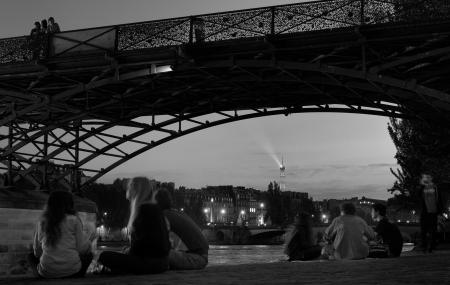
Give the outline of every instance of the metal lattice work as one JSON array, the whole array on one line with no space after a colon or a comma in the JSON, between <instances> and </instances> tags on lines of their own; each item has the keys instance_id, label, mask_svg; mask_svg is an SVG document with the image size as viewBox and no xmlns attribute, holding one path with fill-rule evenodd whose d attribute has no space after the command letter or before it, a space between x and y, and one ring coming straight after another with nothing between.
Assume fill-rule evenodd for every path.
<instances>
[{"instance_id":1,"label":"metal lattice work","mask_svg":"<svg viewBox=\"0 0 450 285\"><path fill-rule=\"evenodd\" d=\"M163 143L200 130L240 120L272 115L288 115L292 113L333 112L376 115L420 120L432 126L436 124L450 126L450 37L447 1L440 1L439 10L435 1L350 1L340 0L305 3L91 29L61 33L51 36L48 57L28 62L31 52L26 45L26 38L0 40L0 128L0 169L6 170L11 184L25 183L25 187L42 188L57 187L78 190L130 159Z\"/></svg>"},{"instance_id":2,"label":"metal lattice work","mask_svg":"<svg viewBox=\"0 0 450 285\"><path fill-rule=\"evenodd\" d=\"M178 46L198 42L212 42L269 36L302 32L307 32L388 23L424 21L443 19L447 18L450 11L450 1L446 0L329 0L244 10L196 16L129 24L107 27L112 30L117 38L110 53L160 47ZM20 37L0 40L0 63L32 61L32 50L27 37ZM53 38L63 38L66 33L55 34ZM80 46L87 43L79 40Z\"/></svg>"}]
</instances>

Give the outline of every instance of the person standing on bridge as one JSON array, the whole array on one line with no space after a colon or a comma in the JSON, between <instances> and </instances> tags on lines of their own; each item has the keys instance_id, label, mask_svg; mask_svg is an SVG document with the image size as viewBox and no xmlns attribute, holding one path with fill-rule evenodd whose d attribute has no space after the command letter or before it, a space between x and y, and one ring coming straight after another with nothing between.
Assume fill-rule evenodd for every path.
<instances>
[{"instance_id":1,"label":"person standing on bridge","mask_svg":"<svg viewBox=\"0 0 450 285\"><path fill-rule=\"evenodd\" d=\"M37 21L33 24L35 25L33 29L31 30L30 35L29 42L29 46L32 52L32 60L39 59L41 50L41 42L40 44L41 36L41 26L40 22Z\"/></svg>"},{"instance_id":2,"label":"person standing on bridge","mask_svg":"<svg viewBox=\"0 0 450 285\"><path fill-rule=\"evenodd\" d=\"M48 34L60 33L60 28L58 24L59 23L56 23L53 17L49 17L48 20L48 30L47 28Z\"/></svg>"},{"instance_id":3,"label":"person standing on bridge","mask_svg":"<svg viewBox=\"0 0 450 285\"><path fill-rule=\"evenodd\" d=\"M115 274L149 274L162 273L168 269L168 257L170 248L169 235L163 212L157 204L155 198L156 192L156 181L151 181L145 177L135 177L130 182L127 188L126 196L130 203L130 216L128 224L128 229L130 233L130 245L129 250L125 253L121 253L109 251L102 252L99 257L98 262Z\"/></svg>"}]
</instances>

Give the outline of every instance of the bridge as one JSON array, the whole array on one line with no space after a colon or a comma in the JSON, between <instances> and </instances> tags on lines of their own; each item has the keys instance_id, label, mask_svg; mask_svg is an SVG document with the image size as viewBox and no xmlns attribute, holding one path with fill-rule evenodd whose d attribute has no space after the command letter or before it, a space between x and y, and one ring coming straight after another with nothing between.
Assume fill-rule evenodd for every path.
<instances>
[{"instance_id":1,"label":"bridge","mask_svg":"<svg viewBox=\"0 0 450 285\"><path fill-rule=\"evenodd\" d=\"M38 52L27 37L0 39L0 166L7 174L8 186L25 181L31 188L46 189L59 185L76 192L123 163L159 145L188 134L212 127L241 120L273 115L288 115L293 113L334 112L372 115L419 120L430 125L449 126L450 0L328 0L136 23L62 32L45 37Z\"/></svg>"}]
</instances>

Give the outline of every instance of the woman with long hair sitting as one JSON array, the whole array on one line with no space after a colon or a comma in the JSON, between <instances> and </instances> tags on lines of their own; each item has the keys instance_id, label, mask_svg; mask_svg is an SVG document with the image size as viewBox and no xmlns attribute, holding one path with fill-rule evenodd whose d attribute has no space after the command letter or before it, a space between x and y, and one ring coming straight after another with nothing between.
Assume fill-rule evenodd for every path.
<instances>
[{"instance_id":1,"label":"woman with long hair sitting","mask_svg":"<svg viewBox=\"0 0 450 285\"><path fill-rule=\"evenodd\" d=\"M56 191L51 193L48 199L46 207L40 220L37 224L34 240L33 247L34 252L29 255L29 260L32 270L41 277L48 278L77 277L81 277L85 275L86 271L92 260L93 256L91 252L91 240L96 236L92 235L90 239L86 238L83 233L83 226L80 218L76 216L72 194L70 192Z\"/></svg>"},{"instance_id":2,"label":"woman with long hair sitting","mask_svg":"<svg viewBox=\"0 0 450 285\"><path fill-rule=\"evenodd\" d=\"M156 193L156 183L144 177L134 177L128 185L126 196L130 203L130 216L128 224L128 228L130 235L130 247L128 253L122 253L106 251L100 254L98 262L110 270L114 274L149 274L160 273L168 269L168 256L170 248L169 237L166 221L163 213L161 209L156 203L155 197Z\"/></svg>"}]
</instances>

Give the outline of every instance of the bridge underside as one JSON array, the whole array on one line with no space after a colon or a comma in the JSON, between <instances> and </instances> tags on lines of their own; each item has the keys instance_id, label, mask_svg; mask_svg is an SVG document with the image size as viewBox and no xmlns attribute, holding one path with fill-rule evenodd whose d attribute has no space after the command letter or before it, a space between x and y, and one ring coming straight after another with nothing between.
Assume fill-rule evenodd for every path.
<instances>
[{"instance_id":1,"label":"bridge underside","mask_svg":"<svg viewBox=\"0 0 450 285\"><path fill-rule=\"evenodd\" d=\"M62 55L38 62L0 66L0 130L0 167L8 172L11 184L26 180L31 187L46 188L56 184L75 190L85 187L109 171L136 156L159 145L187 134L211 127L240 120L272 115L314 112L339 112L416 119L431 125L450 126L450 76L450 22L440 21L413 25L399 24L385 24L227 41L191 44L173 47L121 52L111 57L103 51Z\"/></svg>"}]
</instances>

